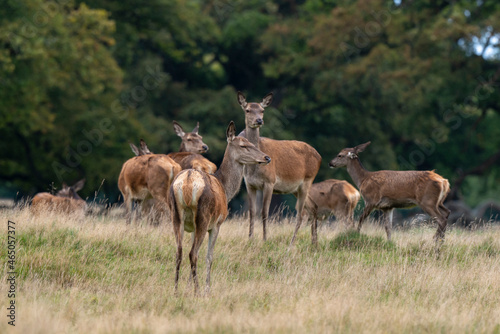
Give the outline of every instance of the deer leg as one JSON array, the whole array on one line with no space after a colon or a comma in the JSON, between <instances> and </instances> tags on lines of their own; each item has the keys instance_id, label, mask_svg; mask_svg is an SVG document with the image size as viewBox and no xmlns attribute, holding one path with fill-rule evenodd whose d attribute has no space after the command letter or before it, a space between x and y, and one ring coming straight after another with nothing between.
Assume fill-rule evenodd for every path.
<instances>
[{"instance_id":1,"label":"deer leg","mask_svg":"<svg viewBox=\"0 0 500 334\"><path fill-rule=\"evenodd\" d=\"M178 289L178 285L180 269L181 264L182 260L182 245L183 233L184 227L180 220L179 214L176 209L172 213L172 218L174 233L175 238L177 246L176 266L175 281L175 292L177 293Z\"/></svg>"},{"instance_id":2,"label":"deer leg","mask_svg":"<svg viewBox=\"0 0 500 334\"><path fill-rule=\"evenodd\" d=\"M296 194L294 194L297 198L296 210L297 212L297 221L295 229L294 234L290 243L290 246L292 246L302 223L304 210L305 201L306 201L311 183L310 182L302 185L302 186ZM315 238L317 241L317 232L313 225L311 231L313 242Z\"/></svg>"},{"instance_id":3,"label":"deer leg","mask_svg":"<svg viewBox=\"0 0 500 334\"><path fill-rule=\"evenodd\" d=\"M312 244L315 246L317 246L317 234L318 222L317 215L314 215L311 224Z\"/></svg>"},{"instance_id":4,"label":"deer leg","mask_svg":"<svg viewBox=\"0 0 500 334\"><path fill-rule=\"evenodd\" d=\"M197 223L194 234L194 239L192 247L189 255L191 267L191 273L194 284L194 290L195 294L198 294L199 288L197 273L196 271L197 267L197 262L199 249L203 241L206 231ZM200 214L199 219L203 219Z\"/></svg>"},{"instance_id":5,"label":"deer leg","mask_svg":"<svg viewBox=\"0 0 500 334\"><path fill-rule=\"evenodd\" d=\"M391 241L392 219L393 221L393 209L383 210L385 223L385 228L387 236L388 241Z\"/></svg>"},{"instance_id":6,"label":"deer leg","mask_svg":"<svg viewBox=\"0 0 500 334\"><path fill-rule=\"evenodd\" d=\"M131 197L127 195L124 195L124 201L126 208L126 222L127 224L131 224L132 218L131 216L133 207L132 203L133 201Z\"/></svg>"},{"instance_id":7,"label":"deer leg","mask_svg":"<svg viewBox=\"0 0 500 334\"><path fill-rule=\"evenodd\" d=\"M351 226L354 230L355 226L354 213L357 203L348 203L347 217L346 218L350 223Z\"/></svg>"},{"instance_id":8,"label":"deer leg","mask_svg":"<svg viewBox=\"0 0 500 334\"><path fill-rule=\"evenodd\" d=\"M218 236L220 226L217 226L210 230L209 233L208 247L206 260L207 262L207 267L206 288L206 293L210 293L210 279L211 269L213 258L213 252L216 241Z\"/></svg>"},{"instance_id":9,"label":"deer leg","mask_svg":"<svg viewBox=\"0 0 500 334\"><path fill-rule=\"evenodd\" d=\"M253 235L254 227L254 221L256 213L256 202L257 190L247 184L246 187L248 195L249 213L249 235L250 239Z\"/></svg>"},{"instance_id":10,"label":"deer leg","mask_svg":"<svg viewBox=\"0 0 500 334\"><path fill-rule=\"evenodd\" d=\"M265 184L263 190L262 189L263 195L262 213L263 235L264 242L267 238L266 227L268 219L269 211L272 197L273 187L273 186L269 184Z\"/></svg>"},{"instance_id":11,"label":"deer leg","mask_svg":"<svg viewBox=\"0 0 500 334\"><path fill-rule=\"evenodd\" d=\"M439 208L443 215L445 219L448 219L449 215L450 215L451 211L442 204L444 203L440 203L439 206Z\"/></svg>"},{"instance_id":12,"label":"deer leg","mask_svg":"<svg viewBox=\"0 0 500 334\"><path fill-rule=\"evenodd\" d=\"M422 206L422 209L429 215L431 219L436 219L437 221L438 227L436 233L434 237L437 243L444 241L444 238L446 230L447 220L445 215L440 210L439 204L437 205L433 204L435 205L430 205Z\"/></svg>"},{"instance_id":13,"label":"deer leg","mask_svg":"<svg viewBox=\"0 0 500 334\"><path fill-rule=\"evenodd\" d=\"M369 216L371 212L374 208L374 206L373 205L365 204L365 207L361 216L358 223L357 231L360 232L362 225L363 221Z\"/></svg>"}]
</instances>

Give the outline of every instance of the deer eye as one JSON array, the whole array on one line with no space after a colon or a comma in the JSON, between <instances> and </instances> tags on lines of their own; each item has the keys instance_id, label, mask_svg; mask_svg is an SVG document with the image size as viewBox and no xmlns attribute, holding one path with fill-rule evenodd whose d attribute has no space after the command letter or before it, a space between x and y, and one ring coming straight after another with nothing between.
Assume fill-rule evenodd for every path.
<instances>
[{"instance_id":1,"label":"deer eye","mask_svg":"<svg viewBox=\"0 0 500 334\"><path fill-rule=\"evenodd\" d=\"M338 157L341 158L342 157L339 153Z\"/></svg>"}]
</instances>

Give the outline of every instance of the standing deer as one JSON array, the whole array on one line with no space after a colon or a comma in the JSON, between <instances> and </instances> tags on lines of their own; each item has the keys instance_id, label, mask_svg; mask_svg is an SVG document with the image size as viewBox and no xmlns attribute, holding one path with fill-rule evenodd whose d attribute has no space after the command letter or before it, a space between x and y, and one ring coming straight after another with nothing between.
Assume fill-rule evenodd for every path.
<instances>
[{"instance_id":1,"label":"standing deer","mask_svg":"<svg viewBox=\"0 0 500 334\"><path fill-rule=\"evenodd\" d=\"M194 233L192 246L189 256L191 267L191 276L194 282L195 293L198 293L197 262L199 249L207 232L209 236L207 256L207 269L206 288L208 293L210 286L210 275L214 248L221 224L225 221L228 214L227 205L238 192L243 178L243 167L252 164L268 164L271 160L267 155L259 150L245 138L236 136L235 124L231 121L226 131L227 145L222 163L214 175L193 169L184 170L176 178L169 189L168 204L171 211L175 237L177 245L176 271L175 278L175 288L177 292L182 253L183 231Z\"/></svg>"},{"instance_id":2,"label":"standing deer","mask_svg":"<svg viewBox=\"0 0 500 334\"><path fill-rule=\"evenodd\" d=\"M433 171L397 171L385 170L372 172L367 170L362 166L358 156L371 142L367 142L352 148L345 148L329 163L330 167L345 167L359 190L365 202L365 207L358 224L358 233L361 228L363 220L368 217L372 210L379 209L383 211L388 241L391 237L393 208L407 208L419 206L432 218L437 218L438 227L435 237L436 241L443 240L450 211L442 204L449 192L449 181Z\"/></svg>"},{"instance_id":3,"label":"standing deer","mask_svg":"<svg viewBox=\"0 0 500 334\"><path fill-rule=\"evenodd\" d=\"M263 230L263 239L266 240L266 226L272 194L293 194L297 199L296 209L297 213L297 222L291 243L292 245L304 217L303 209L312 183L319 170L321 162L321 157L315 149L304 142L291 140L274 140L260 136L260 128L264 123L264 109L270 105L273 97L272 93L267 94L260 103L248 103L242 93L238 91L238 101L245 113L245 137L259 149L269 155L272 159L271 163L265 166L246 166L244 176L246 187L248 193L250 217L249 237L253 236L254 221L256 214L256 198L257 190L261 190L263 194L262 216ZM311 233L314 234L314 228Z\"/></svg>"},{"instance_id":4,"label":"standing deer","mask_svg":"<svg viewBox=\"0 0 500 334\"><path fill-rule=\"evenodd\" d=\"M153 158L154 153L150 151L146 143L142 138L140 141L140 148L131 143L130 146L137 159L130 159L123 165L119 180L119 187L127 207L127 222L131 223L132 217L132 204L133 200L141 202L142 212L149 211L153 213L164 211L157 201L157 197L165 195L163 187L168 188L173 180L180 170L185 169L192 168L211 173L215 172L217 166L199 154L208 151L208 147L202 140L202 136L198 135L199 122L192 132L185 133L180 124L174 121L174 129L177 134L182 140L179 152L173 153L166 155L157 155ZM154 214L150 214L149 219L158 221L160 217ZM175 162L172 170L169 164L171 161ZM140 156L152 155L148 158L140 158ZM171 177L166 176L171 172L175 174ZM179 171L176 167L180 167Z\"/></svg>"},{"instance_id":5,"label":"standing deer","mask_svg":"<svg viewBox=\"0 0 500 334\"><path fill-rule=\"evenodd\" d=\"M142 148L144 142L141 138L141 155L131 158L124 163L118 179L118 186L123 196L127 211L127 223L131 223L132 219L132 205L133 201L143 202L153 198L156 200L164 200L168 189L175 176L181 171L181 166L165 154L152 154L149 150L145 151Z\"/></svg>"},{"instance_id":6,"label":"standing deer","mask_svg":"<svg viewBox=\"0 0 500 334\"><path fill-rule=\"evenodd\" d=\"M45 209L50 211L83 216L85 213L87 206L85 201L76 193L83 188L86 179L82 179L74 184L73 186L67 186L64 182L61 189L54 195L47 192L37 193L32 200L32 204L31 209L33 214L38 215Z\"/></svg>"},{"instance_id":7,"label":"standing deer","mask_svg":"<svg viewBox=\"0 0 500 334\"><path fill-rule=\"evenodd\" d=\"M306 211L309 213L309 218L313 225L313 243L317 245L317 219L325 219L334 214L338 220L343 219L349 221L354 225L354 210L360 198L359 192L350 184L347 181L331 179L321 182L312 184L305 206Z\"/></svg>"}]
</instances>

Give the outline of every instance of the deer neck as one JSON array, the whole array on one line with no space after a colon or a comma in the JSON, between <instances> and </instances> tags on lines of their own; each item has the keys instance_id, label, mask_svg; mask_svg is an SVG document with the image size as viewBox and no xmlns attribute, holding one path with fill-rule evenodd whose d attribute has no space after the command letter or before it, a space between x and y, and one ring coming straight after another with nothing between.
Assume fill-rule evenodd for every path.
<instances>
[{"instance_id":1,"label":"deer neck","mask_svg":"<svg viewBox=\"0 0 500 334\"><path fill-rule=\"evenodd\" d=\"M186 148L185 147L184 143L181 143L180 148L178 152L187 152Z\"/></svg>"},{"instance_id":2,"label":"deer neck","mask_svg":"<svg viewBox=\"0 0 500 334\"><path fill-rule=\"evenodd\" d=\"M259 149L260 149L259 145L260 135L260 129L259 127L255 128L252 128L247 125L245 129L246 138Z\"/></svg>"},{"instance_id":3,"label":"deer neck","mask_svg":"<svg viewBox=\"0 0 500 334\"><path fill-rule=\"evenodd\" d=\"M362 165L358 157L353 159L350 159L350 160L347 165L347 170L349 174L358 188L359 189L361 184L368 175L369 173Z\"/></svg>"},{"instance_id":4,"label":"deer neck","mask_svg":"<svg viewBox=\"0 0 500 334\"><path fill-rule=\"evenodd\" d=\"M226 196L227 203L229 203L232 199L238 192L240 188L243 178L243 165L242 165L235 161L235 159L230 156L230 151L229 153L227 147L223 160L218 170L214 174L216 178L220 181L224 189Z\"/></svg>"}]
</instances>

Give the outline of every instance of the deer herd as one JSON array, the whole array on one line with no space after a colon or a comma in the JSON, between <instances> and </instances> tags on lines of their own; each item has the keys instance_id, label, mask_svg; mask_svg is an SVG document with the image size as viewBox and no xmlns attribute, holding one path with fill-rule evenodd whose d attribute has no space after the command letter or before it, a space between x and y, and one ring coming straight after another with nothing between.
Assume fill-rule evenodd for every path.
<instances>
[{"instance_id":1,"label":"deer herd","mask_svg":"<svg viewBox=\"0 0 500 334\"><path fill-rule=\"evenodd\" d=\"M312 245L317 245L317 222L333 215L355 227L354 210L361 196L365 204L357 225L358 233L365 219L376 209L382 210L387 240L391 239L393 209L418 206L437 222L438 227L435 236L437 244L443 241L450 212L443 204L450 188L448 181L433 171L398 171L384 170L372 172L364 169L358 155L366 149L370 142L351 148L343 148L334 159L329 162L330 168L345 167L357 189L346 181L332 179L313 184L323 159L313 147L304 142L292 140L276 140L260 136L260 129L264 124L264 110L272 103L273 93L266 95L260 103L248 102L243 94L238 91L237 100L245 114L245 129L237 136L234 122L230 122L226 132L227 144L223 159L219 167L201 155L209 150L199 134L199 122L191 132L185 132L179 123L173 122L175 132L182 140L179 151L167 154L155 154L150 151L145 141L141 139L139 147L131 143L130 147L135 155L124 163L118 179L118 187L122 194L126 209L126 221L130 224L134 219L134 203L139 205L143 213L154 212L151 219L157 223L166 215L170 215L177 247L175 285L177 291L182 255L182 243L184 231L192 233L192 243L189 257L195 292L198 292L197 263L199 249L207 232L208 238L206 289L210 288L210 275L214 248L221 225L228 215L228 204L238 192L244 178L248 196L249 216L249 237L253 236L257 210L257 192L262 191L262 206L261 217L263 232L263 240L267 239L267 225L272 194L293 194L296 198L296 224L290 244L292 246L302 223L310 221ZM85 180L81 180L71 187L64 184L61 190L54 195L39 192L32 200L32 212L37 215L43 207L59 212L83 214L87 203L76 193L83 187Z\"/></svg>"}]
</instances>

